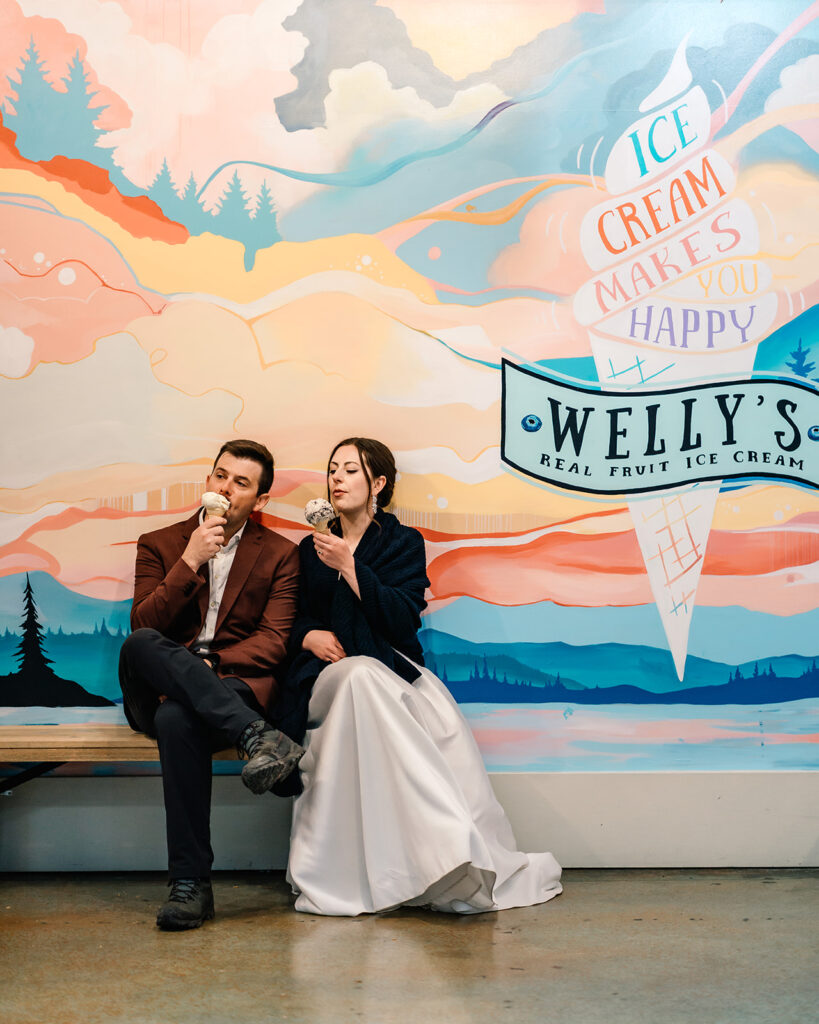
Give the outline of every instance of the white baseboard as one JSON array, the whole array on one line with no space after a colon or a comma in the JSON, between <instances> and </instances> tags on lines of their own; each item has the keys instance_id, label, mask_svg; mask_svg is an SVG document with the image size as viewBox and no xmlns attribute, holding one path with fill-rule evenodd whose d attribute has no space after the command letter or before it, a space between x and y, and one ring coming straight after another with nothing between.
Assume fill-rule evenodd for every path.
<instances>
[{"instance_id":1,"label":"white baseboard","mask_svg":"<svg viewBox=\"0 0 819 1024\"><path fill-rule=\"evenodd\" d=\"M819 772L669 772L663 773L504 773L491 775L493 786L511 821L521 849L551 850L564 867L819 867ZM159 777L109 777L53 777L30 781L0 800L0 872L52 871L165 870L166 863L161 784ZM291 801L251 795L236 777L214 777L212 827L216 870L280 869L286 866Z\"/></svg>"},{"instance_id":2,"label":"white baseboard","mask_svg":"<svg viewBox=\"0 0 819 1024\"><path fill-rule=\"evenodd\" d=\"M711 772L492 774L492 784L512 823L521 849L550 849L564 867L796 867L819 865L819 772Z\"/></svg>"}]
</instances>

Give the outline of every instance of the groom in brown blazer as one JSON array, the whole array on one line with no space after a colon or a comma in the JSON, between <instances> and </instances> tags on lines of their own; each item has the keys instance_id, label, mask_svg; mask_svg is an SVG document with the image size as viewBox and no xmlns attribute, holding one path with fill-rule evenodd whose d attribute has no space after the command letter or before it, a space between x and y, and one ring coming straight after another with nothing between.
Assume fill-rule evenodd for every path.
<instances>
[{"instance_id":1,"label":"groom in brown blazer","mask_svg":"<svg viewBox=\"0 0 819 1024\"><path fill-rule=\"evenodd\" d=\"M224 516L210 516L200 509L190 519L139 537L131 618L132 633L123 644L119 670L125 713L131 727L157 739L162 767L171 893L158 912L157 923L162 930L193 929L215 915L210 877L213 854L210 841L211 756L214 751L235 744L249 759L242 772L243 782L255 793L264 792L294 769L304 750L269 724L265 717L276 693L276 674L283 660L296 607L299 556L293 544L248 517L266 506L273 477L273 458L265 446L242 439L223 444L205 486L230 502Z\"/></svg>"}]
</instances>

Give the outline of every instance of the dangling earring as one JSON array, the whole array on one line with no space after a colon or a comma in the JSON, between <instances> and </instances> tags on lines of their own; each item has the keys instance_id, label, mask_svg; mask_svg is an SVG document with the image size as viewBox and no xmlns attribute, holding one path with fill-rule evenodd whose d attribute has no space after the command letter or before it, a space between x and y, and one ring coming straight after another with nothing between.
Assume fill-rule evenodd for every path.
<instances>
[{"instance_id":1,"label":"dangling earring","mask_svg":"<svg viewBox=\"0 0 819 1024\"><path fill-rule=\"evenodd\" d=\"M374 518L378 509L377 498L374 493L372 496L372 514Z\"/></svg>"}]
</instances>

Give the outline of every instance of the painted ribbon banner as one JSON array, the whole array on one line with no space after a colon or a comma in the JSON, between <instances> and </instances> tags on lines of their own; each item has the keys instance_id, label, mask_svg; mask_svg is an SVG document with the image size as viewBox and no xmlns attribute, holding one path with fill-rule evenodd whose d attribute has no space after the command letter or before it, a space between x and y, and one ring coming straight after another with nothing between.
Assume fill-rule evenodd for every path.
<instances>
[{"instance_id":1,"label":"painted ribbon banner","mask_svg":"<svg viewBox=\"0 0 819 1024\"><path fill-rule=\"evenodd\" d=\"M703 267L718 261L756 255L759 250L759 233L755 214L745 201L733 198L685 230L667 238L662 244L585 282L576 292L573 304L574 315L579 323L588 326L619 310L627 308L647 295Z\"/></svg>"},{"instance_id":2,"label":"painted ribbon banner","mask_svg":"<svg viewBox=\"0 0 819 1024\"><path fill-rule=\"evenodd\" d=\"M665 232L690 229L690 225L712 210L735 187L736 177L731 165L715 151L711 150L699 154L677 168L662 181L626 194L613 195L587 212L581 224L580 242L584 257L592 269L600 270L657 244Z\"/></svg>"},{"instance_id":3,"label":"painted ribbon banner","mask_svg":"<svg viewBox=\"0 0 819 1024\"><path fill-rule=\"evenodd\" d=\"M613 145L607 161L605 176L606 190L613 194L625 192L634 186L636 178L642 185L651 182L704 144L710 133L711 112L707 98L701 87L697 86L632 124ZM672 91L685 80L690 84L691 76L685 60L684 44L679 49L666 78L659 88L640 104L640 112L649 111L662 93Z\"/></svg>"},{"instance_id":4,"label":"painted ribbon banner","mask_svg":"<svg viewBox=\"0 0 819 1024\"><path fill-rule=\"evenodd\" d=\"M819 392L813 388L779 379L760 378L710 382L663 390L609 391L570 384L503 361L502 437L501 452L503 462L526 475L564 489L610 495L647 493L707 481L735 478L774 478L819 487Z\"/></svg>"},{"instance_id":5,"label":"painted ribbon banner","mask_svg":"<svg viewBox=\"0 0 819 1024\"><path fill-rule=\"evenodd\" d=\"M765 292L772 286L772 274L770 266L756 259L752 260L740 260L707 267L702 270L678 280L663 289L663 296L714 304L718 302L729 303L748 300Z\"/></svg>"},{"instance_id":6,"label":"painted ribbon banner","mask_svg":"<svg viewBox=\"0 0 819 1024\"><path fill-rule=\"evenodd\" d=\"M769 293L752 302L701 304L689 302L684 303L656 297L650 302L642 303L613 315L599 325L596 332L612 337L671 351L698 351L727 350L758 342L768 334L776 316L779 301L775 293Z\"/></svg>"}]
</instances>

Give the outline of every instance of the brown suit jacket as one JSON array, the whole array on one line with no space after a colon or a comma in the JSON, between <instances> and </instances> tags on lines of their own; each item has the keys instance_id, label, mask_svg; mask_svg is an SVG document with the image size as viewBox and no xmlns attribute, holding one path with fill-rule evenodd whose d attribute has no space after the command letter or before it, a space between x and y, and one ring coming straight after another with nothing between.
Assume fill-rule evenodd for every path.
<instances>
[{"instance_id":1,"label":"brown suit jacket","mask_svg":"<svg viewBox=\"0 0 819 1024\"><path fill-rule=\"evenodd\" d=\"M298 584L298 555L296 545L252 520L248 520L236 551L220 607L211 648L219 657L217 670L220 676L238 676L251 687L264 710L272 704L277 684L275 674L284 657L296 608ZM194 573L181 557L192 533L199 524L199 511L188 520L142 535L138 541L130 628L152 627L171 639L189 648L201 631L209 599L209 575L207 563Z\"/></svg>"}]
</instances>

